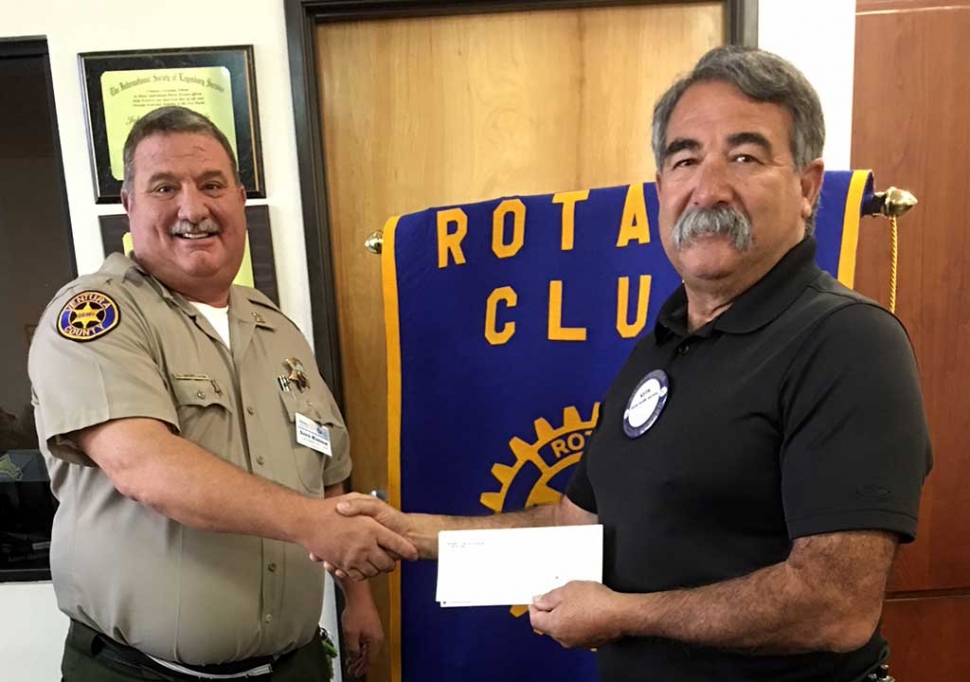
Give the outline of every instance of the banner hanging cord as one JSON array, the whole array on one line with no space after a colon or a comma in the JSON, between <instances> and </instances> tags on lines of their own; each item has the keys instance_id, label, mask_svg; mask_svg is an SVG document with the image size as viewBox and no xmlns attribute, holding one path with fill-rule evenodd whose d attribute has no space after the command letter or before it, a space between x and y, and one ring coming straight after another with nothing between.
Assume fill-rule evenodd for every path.
<instances>
[{"instance_id":1,"label":"banner hanging cord","mask_svg":"<svg viewBox=\"0 0 970 682\"><path fill-rule=\"evenodd\" d=\"M898 224L896 216L890 216L891 226L891 265L890 280L889 311L895 315L897 285L898 249Z\"/></svg>"},{"instance_id":2,"label":"banner hanging cord","mask_svg":"<svg viewBox=\"0 0 970 682\"><path fill-rule=\"evenodd\" d=\"M906 213L918 203L916 197L909 191L890 186L885 192L876 192L873 196L873 203L869 209L863 212L869 215L881 215L889 218L891 226L891 244L890 285L888 310L895 315L897 296L898 274L898 252L899 248L898 231L898 218Z\"/></svg>"}]
</instances>

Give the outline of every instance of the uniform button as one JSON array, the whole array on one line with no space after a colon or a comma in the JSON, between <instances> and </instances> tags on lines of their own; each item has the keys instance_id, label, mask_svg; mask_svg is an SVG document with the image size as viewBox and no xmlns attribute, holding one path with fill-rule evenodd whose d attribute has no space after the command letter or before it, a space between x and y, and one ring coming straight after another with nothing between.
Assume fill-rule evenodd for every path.
<instances>
[{"instance_id":1,"label":"uniform button","mask_svg":"<svg viewBox=\"0 0 970 682\"><path fill-rule=\"evenodd\" d=\"M256 460L258 464L262 465L265 463L265 459L264 457L260 455L261 456L257 456Z\"/></svg>"},{"instance_id":2,"label":"uniform button","mask_svg":"<svg viewBox=\"0 0 970 682\"><path fill-rule=\"evenodd\" d=\"M267 568L269 572L275 572L278 566L274 563L269 563Z\"/></svg>"},{"instance_id":3,"label":"uniform button","mask_svg":"<svg viewBox=\"0 0 970 682\"><path fill-rule=\"evenodd\" d=\"M684 355L688 353L690 349L690 345L687 343L683 343L678 347L677 351L680 355Z\"/></svg>"},{"instance_id":4,"label":"uniform button","mask_svg":"<svg viewBox=\"0 0 970 682\"><path fill-rule=\"evenodd\" d=\"M251 406L250 406L246 408L247 413L250 415L254 415L255 413L255 409Z\"/></svg>"},{"instance_id":5,"label":"uniform button","mask_svg":"<svg viewBox=\"0 0 970 682\"><path fill-rule=\"evenodd\" d=\"M267 614L265 617L265 621L268 623L272 622L273 618L272 614Z\"/></svg>"},{"instance_id":6,"label":"uniform button","mask_svg":"<svg viewBox=\"0 0 970 682\"><path fill-rule=\"evenodd\" d=\"M196 394L199 399L203 399L206 397L206 393L204 391L200 390Z\"/></svg>"}]
</instances>

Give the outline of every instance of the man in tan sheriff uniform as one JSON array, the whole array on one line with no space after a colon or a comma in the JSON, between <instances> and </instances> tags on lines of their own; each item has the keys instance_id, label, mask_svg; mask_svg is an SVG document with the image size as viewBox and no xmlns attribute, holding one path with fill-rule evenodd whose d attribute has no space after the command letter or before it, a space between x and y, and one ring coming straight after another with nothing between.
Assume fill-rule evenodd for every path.
<instances>
[{"instance_id":1,"label":"man in tan sheriff uniform","mask_svg":"<svg viewBox=\"0 0 970 682\"><path fill-rule=\"evenodd\" d=\"M59 508L54 522L51 565L59 607L72 620L63 662L64 681L251 679L281 681L330 679L330 663L318 630L325 576L313 557L341 566L352 580L340 581L348 603L342 622L353 673L363 673L384 635L365 578L393 569L398 558L416 558L414 546L369 518L344 518L334 510L351 468L346 427L301 332L260 292L231 284L242 262L245 239L245 196L229 141L209 120L187 109L171 107L153 111L135 124L126 143L122 200L130 220L134 251L131 258L113 253L96 274L80 277L60 291L45 312L34 337L29 363L38 431Z\"/></svg>"}]
</instances>

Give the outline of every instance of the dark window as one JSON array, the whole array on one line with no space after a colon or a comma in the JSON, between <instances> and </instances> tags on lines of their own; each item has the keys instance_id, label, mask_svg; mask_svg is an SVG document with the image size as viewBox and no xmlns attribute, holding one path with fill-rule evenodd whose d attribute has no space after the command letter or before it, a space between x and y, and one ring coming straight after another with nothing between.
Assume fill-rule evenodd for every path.
<instances>
[{"instance_id":1,"label":"dark window","mask_svg":"<svg viewBox=\"0 0 970 682\"><path fill-rule=\"evenodd\" d=\"M0 581L49 579L50 529L57 503L51 495L46 466L39 451L30 399L27 361L30 338L43 309L56 291L76 274L50 83L50 71L45 40L0 41L0 92L4 93L4 106L0 107L0 300L2 304L0 328Z\"/></svg>"}]
</instances>

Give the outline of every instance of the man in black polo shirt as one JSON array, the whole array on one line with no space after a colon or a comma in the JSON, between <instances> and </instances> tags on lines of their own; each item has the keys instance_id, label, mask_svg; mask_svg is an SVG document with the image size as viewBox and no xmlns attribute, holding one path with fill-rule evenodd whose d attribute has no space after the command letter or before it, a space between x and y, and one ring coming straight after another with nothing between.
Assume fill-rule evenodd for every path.
<instances>
[{"instance_id":1,"label":"man in black polo shirt","mask_svg":"<svg viewBox=\"0 0 970 682\"><path fill-rule=\"evenodd\" d=\"M425 558L435 557L439 529L603 523L605 531L604 585L576 581L536 599L529 612L534 627L570 647L598 647L601 678L607 682L626 680L820 680L843 682L869 680L889 653L878 627L884 592L897 543L914 539L921 486L932 462L914 355L904 328L890 313L839 284L816 266L813 216L822 181L824 126L818 97L803 75L782 59L761 51L726 46L710 52L660 99L654 111L653 138L660 212L659 229L666 252L685 283L663 306L655 330L638 344L603 401L599 424L560 504L475 519L400 513L372 499L343 503L342 514L367 513L411 539Z\"/></svg>"}]
</instances>

